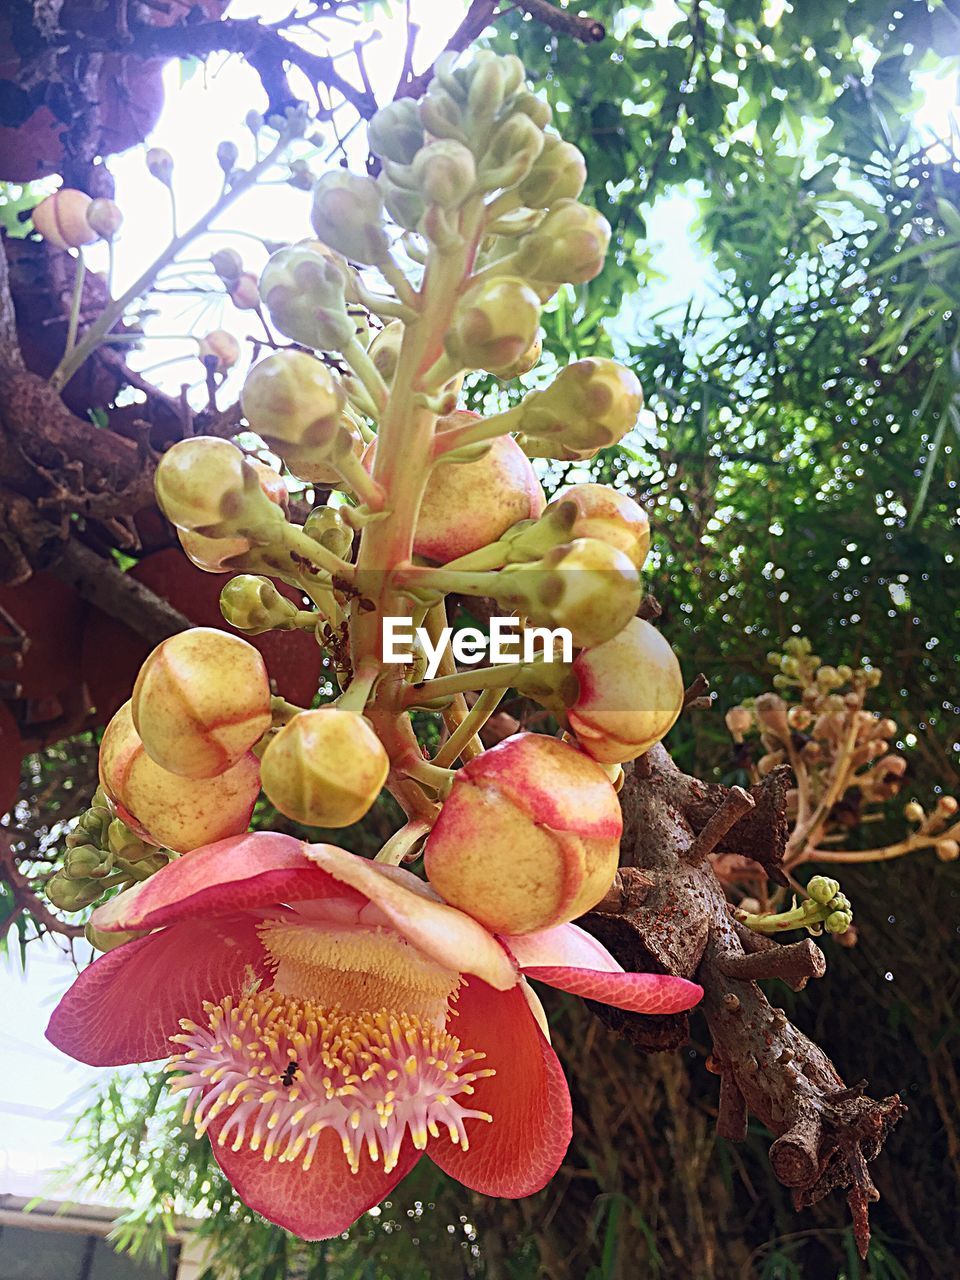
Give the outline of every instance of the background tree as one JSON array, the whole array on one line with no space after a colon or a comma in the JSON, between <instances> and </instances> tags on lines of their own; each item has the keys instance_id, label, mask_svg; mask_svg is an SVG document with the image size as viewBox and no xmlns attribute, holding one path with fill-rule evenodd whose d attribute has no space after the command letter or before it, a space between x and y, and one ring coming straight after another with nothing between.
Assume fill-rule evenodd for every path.
<instances>
[{"instance_id":1,"label":"background tree","mask_svg":"<svg viewBox=\"0 0 960 1280\"><path fill-rule=\"evenodd\" d=\"M956 786L956 445L960 430L957 343L958 163L950 136L937 145L911 123L919 98L914 78L954 53L960 22L957 5L824 0L815 7L734 3L682 5L669 28L652 7L594 3L587 21L545 4L471 4L455 43L483 38L519 52L589 164L590 197L613 223L618 248L600 279L563 295L547 317L545 347L556 359L628 351L653 411L643 440L550 476L619 478L649 510L656 535L652 588L686 672L706 671L727 707L766 688L766 654L792 633L808 635L828 662L869 662L888 673L877 708L897 719L909 767L904 794L926 797ZM41 380L59 362L77 295L81 343L106 300L96 276L76 288L76 259L33 241L6 239L14 312L0 308L0 519L9 659L26 629L34 646L5 668L0 732L27 751L20 802L3 831L8 939L80 931L45 909L35 890L54 864L63 828L92 790L91 730L124 699L141 656L184 621L215 621L217 589L168 551L174 539L150 508L154 454L187 429L234 434L240 416L214 396L197 411L130 372L122 357L135 315L54 394ZM738 1149L711 1138L717 1088L699 1062L665 1054L647 1059L560 1000L551 1009L573 1073L582 1125L567 1177L530 1202L476 1205L467 1224L454 1197L422 1167L382 1215L355 1228L348 1243L309 1249L255 1222L218 1182L208 1191L205 1153L158 1113L146 1144L140 1135L158 1100L153 1090L109 1090L90 1116L90 1159L133 1188L151 1184L157 1222L178 1196L211 1209L222 1254L247 1275L370 1266L379 1274L578 1274L857 1274L841 1207L828 1202L799 1221L767 1166L760 1134ZM840 1065L862 1068L883 1093L904 1088L912 1110L877 1173L883 1195L868 1275L920 1275L948 1270L952 1207L944 1166L960 1174L957 1082L952 1062L956 869L922 854L892 868L869 865L843 880L857 907L860 945L837 952L814 1000L796 998L798 1022L828 1036ZM291 63L309 76L342 134L373 108L360 60L330 62L301 49L302 23L282 32L204 11L135 14L126 32L113 9L75 18L53 42L26 4L15 6L4 137L16 156L40 153L38 115L60 141L44 167L94 195L110 194L103 152L146 133L151 119L138 107L134 137L109 134L102 97L77 79L77 66L131 93L157 59L233 51L251 60L277 113L294 104ZM694 199L710 288L685 310L654 317L645 299L655 265L643 222L658 199L681 189ZM685 715L669 744L686 769L730 783L748 781L717 713ZM354 847L368 847L391 829L391 814L375 811ZM11 229L32 202L11 188L5 210ZM480 382L471 394L487 405L503 390ZM410 61L401 92L423 84ZM896 805L883 832L897 838ZM873 846L877 826L852 838ZM96 656L111 652L109 682ZM130 386L146 399L123 404Z\"/></svg>"}]
</instances>

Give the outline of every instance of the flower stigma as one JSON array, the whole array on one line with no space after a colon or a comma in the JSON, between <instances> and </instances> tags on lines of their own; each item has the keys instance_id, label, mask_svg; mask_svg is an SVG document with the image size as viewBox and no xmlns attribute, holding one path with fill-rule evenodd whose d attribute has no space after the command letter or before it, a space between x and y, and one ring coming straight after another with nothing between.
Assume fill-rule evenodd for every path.
<instances>
[{"instance_id":1,"label":"flower stigma","mask_svg":"<svg viewBox=\"0 0 960 1280\"><path fill-rule=\"evenodd\" d=\"M290 919L266 922L259 930L274 975L272 988L262 991L253 983L243 993L204 1003L206 1026L185 1018L172 1041L180 1047L164 1069L181 1073L170 1083L173 1091L188 1091L184 1122L192 1119L198 1138L220 1117L230 1111L217 1136L218 1145L261 1152L264 1161L298 1162L309 1171L324 1129L335 1130L352 1173L358 1173L363 1150L388 1173L397 1165L406 1131L419 1151L445 1128L452 1142L468 1150L467 1119L493 1120L489 1113L464 1106L478 1080L496 1073L477 1066L486 1055L466 1048L445 1027L461 981L459 974L436 964L394 931L381 928L329 926Z\"/></svg>"}]
</instances>

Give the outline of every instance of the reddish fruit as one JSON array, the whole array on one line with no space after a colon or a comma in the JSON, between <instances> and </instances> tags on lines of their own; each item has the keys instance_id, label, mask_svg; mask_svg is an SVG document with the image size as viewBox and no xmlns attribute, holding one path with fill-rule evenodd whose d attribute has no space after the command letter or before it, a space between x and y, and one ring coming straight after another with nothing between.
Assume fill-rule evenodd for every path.
<instances>
[{"instance_id":1,"label":"reddish fruit","mask_svg":"<svg viewBox=\"0 0 960 1280\"><path fill-rule=\"evenodd\" d=\"M92 610L84 630L79 666L101 723L110 718L131 693L139 668L153 646L147 640L99 610ZM223 620L218 601L224 580L194 567L179 548L168 548L147 557L130 570L131 576L171 603L197 625L217 627L233 635L240 634ZM297 705L310 705L320 680L322 654L311 634L299 632L268 633L250 639L263 655L269 672L281 695ZM300 605L301 601L291 587L277 583L279 591Z\"/></svg>"}]
</instances>

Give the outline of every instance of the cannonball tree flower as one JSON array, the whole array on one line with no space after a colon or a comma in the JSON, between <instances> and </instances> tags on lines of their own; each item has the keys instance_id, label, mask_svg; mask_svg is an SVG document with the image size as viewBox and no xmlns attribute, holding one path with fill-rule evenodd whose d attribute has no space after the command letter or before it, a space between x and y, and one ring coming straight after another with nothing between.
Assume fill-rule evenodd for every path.
<instances>
[{"instance_id":1,"label":"cannonball tree flower","mask_svg":"<svg viewBox=\"0 0 960 1280\"><path fill-rule=\"evenodd\" d=\"M164 1059L198 1132L209 1136L214 1156L244 1202L272 1221L308 1240L335 1236L388 1194L426 1151L439 1167L473 1190L495 1196L522 1197L543 1188L558 1168L571 1138L571 1102L565 1078L547 1037L544 1013L527 978L640 1013L668 1013L691 1007L703 994L696 984L668 976L624 972L601 944L572 924L499 940L475 920L441 901L412 873L357 857L330 845L308 846L287 835L255 833L224 840L172 862L149 880L98 908L92 921L98 931L147 933L101 956L80 975L53 1013L46 1035L59 1049L88 1064L106 1066Z\"/></svg>"}]
</instances>

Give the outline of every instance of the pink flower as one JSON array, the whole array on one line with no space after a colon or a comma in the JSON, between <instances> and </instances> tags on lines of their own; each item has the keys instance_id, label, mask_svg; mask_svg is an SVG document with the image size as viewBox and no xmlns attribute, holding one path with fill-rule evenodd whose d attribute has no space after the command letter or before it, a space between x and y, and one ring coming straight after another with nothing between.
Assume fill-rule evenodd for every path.
<instances>
[{"instance_id":1,"label":"pink flower","mask_svg":"<svg viewBox=\"0 0 960 1280\"><path fill-rule=\"evenodd\" d=\"M520 1197L541 1189L560 1166L571 1136L571 1101L559 1063L549 1044L543 1011L526 978L642 1013L669 1013L691 1007L703 992L682 978L624 972L602 945L571 923L529 935L498 939L472 918L443 902L411 872L367 861L329 845L309 846L283 834L257 833L228 838L183 857L93 913L97 929L150 932L99 957L81 974L55 1010L46 1034L53 1043L78 1060L102 1066L169 1058L174 1088L183 1091L198 1132L208 1132L217 1161L244 1201L269 1219L308 1240L337 1235L390 1192L426 1149L437 1165L472 1189L494 1196Z\"/></svg>"}]
</instances>

